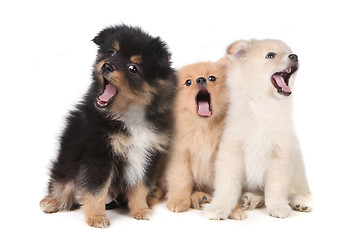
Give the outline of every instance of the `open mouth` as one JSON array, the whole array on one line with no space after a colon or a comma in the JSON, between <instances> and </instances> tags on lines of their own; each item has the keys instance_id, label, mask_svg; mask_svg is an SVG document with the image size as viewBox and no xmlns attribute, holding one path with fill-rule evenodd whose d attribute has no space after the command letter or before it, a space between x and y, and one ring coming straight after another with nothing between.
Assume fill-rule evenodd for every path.
<instances>
[{"instance_id":1,"label":"open mouth","mask_svg":"<svg viewBox=\"0 0 360 240\"><path fill-rule=\"evenodd\" d=\"M272 75L271 79L272 83L279 93L285 96L288 96L292 94L291 90L289 86L289 80L292 74L296 72L297 68L298 67L294 65L294 66L289 67L285 70L281 72L277 72Z\"/></svg>"},{"instance_id":2,"label":"open mouth","mask_svg":"<svg viewBox=\"0 0 360 240\"><path fill-rule=\"evenodd\" d=\"M100 108L104 108L108 106L112 101L114 97L117 93L117 91L116 87L111 84L104 78L104 88L102 94L97 97L96 102L96 106Z\"/></svg>"},{"instance_id":3,"label":"open mouth","mask_svg":"<svg viewBox=\"0 0 360 240\"><path fill-rule=\"evenodd\" d=\"M197 109L198 115L204 117L209 117L212 115L211 96L209 92L204 88L201 88L198 93L196 97Z\"/></svg>"}]
</instances>

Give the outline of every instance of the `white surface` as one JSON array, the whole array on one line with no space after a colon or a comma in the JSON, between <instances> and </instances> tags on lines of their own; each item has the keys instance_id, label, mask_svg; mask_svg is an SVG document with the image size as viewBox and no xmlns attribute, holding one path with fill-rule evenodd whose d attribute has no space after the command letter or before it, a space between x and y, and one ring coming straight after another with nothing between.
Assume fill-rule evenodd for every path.
<instances>
[{"instance_id":1,"label":"white surface","mask_svg":"<svg viewBox=\"0 0 360 240\"><path fill-rule=\"evenodd\" d=\"M296 239L319 237L341 237L345 239L359 239L359 173L359 128L360 78L358 73L360 50L360 36L357 29L360 20L357 1L344 1L333 3L329 1L247 1L119 1L110 2L104 1L21 1L3 1L0 5L0 71L2 109L0 121L0 142L1 226L0 235L2 239L15 239L21 237L34 237L38 239L59 239L79 237L89 239L99 239L105 237L117 239L146 237L152 239L158 238L193 239L245 238ZM301 66L297 76L294 94L294 121L302 148L310 185L316 201L315 211L311 213L292 213L288 219L281 220L269 217L264 209L247 212L247 219L241 222L230 220L218 222L206 220L198 210L179 214L169 212L163 203L155 207L150 221L138 221L131 218L127 212L107 211L112 225L106 230L94 229L87 226L80 211L47 215L41 212L38 205L45 193L49 163L56 155L58 137L64 125L64 117L86 90L90 82L91 68L96 52L96 46L90 40L104 27L122 22L142 27L152 35L160 35L168 44L173 54L174 67L201 60L216 60L221 57L230 43L239 39L260 38L276 38L284 40L299 57Z\"/></svg>"}]
</instances>

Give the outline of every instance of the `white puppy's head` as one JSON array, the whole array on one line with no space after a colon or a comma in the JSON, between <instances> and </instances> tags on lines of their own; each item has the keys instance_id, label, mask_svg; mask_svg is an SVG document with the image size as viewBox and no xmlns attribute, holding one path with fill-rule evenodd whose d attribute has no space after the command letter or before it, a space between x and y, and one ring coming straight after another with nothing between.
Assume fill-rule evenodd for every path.
<instances>
[{"instance_id":1,"label":"white puppy's head","mask_svg":"<svg viewBox=\"0 0 360 240\"><path fill-rule=\"evenodd\" d=\"M233 75L237 75L237 82L241 81L241 87L243 91L258 92L262 92L268 95L275 96L287 96L291 95L295 74L298 68L298 59L297 55L293 54L290 48L284 42L277 40L256 40L246 41L243 40L235 42L228 47L227 52L230 64L230 68L229 76ZM232 81L233 77L229 77L229 81Z\"/></svg>"}]
</instances>

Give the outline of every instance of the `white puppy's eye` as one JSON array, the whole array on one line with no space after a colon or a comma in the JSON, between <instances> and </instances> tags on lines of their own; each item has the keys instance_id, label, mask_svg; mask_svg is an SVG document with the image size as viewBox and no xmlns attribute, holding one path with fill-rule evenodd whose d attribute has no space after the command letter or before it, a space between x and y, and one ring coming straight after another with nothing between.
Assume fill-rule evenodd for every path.
<instances>
[{"instance_id":1,"label":"white puppy's eye","mask_svg":"<svg viewBox=\"0 0 360 240\"><path fill-rule=\"evenodd\" d=\"M186 80L185 84L187 85L185 86L190 86L192 84L191 79L187 79L189 80Z\"/></svg>"},{"instance_id":2,"label":"white puppy's eye","mask_svg":"<svg viewBox=\"0 0 360 240\"><path fill-rule=\"evenodd\" d=\"M276 55L277 54L273 52L269 52L266 56L267 59L271 59L275 57Z\"/></svg>"}]
</instances>

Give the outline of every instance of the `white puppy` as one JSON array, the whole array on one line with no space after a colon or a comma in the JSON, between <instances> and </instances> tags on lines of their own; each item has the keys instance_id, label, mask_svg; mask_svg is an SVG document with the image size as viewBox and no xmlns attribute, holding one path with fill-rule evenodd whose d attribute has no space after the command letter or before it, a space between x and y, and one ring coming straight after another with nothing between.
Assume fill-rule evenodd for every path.
<instances>
[{"instance_id":1,"label":"white puppy","mask_svg":"<svg viewBox=\"0 0 360 240\"><path fill-rule=\"evenodd\" d=\"M308 186L298 141L293 129L292 116L292 91L295 73L298 68L298 58L283 42L276 40L252 40L250 41L237 41L228 48L229 67L227 79L230 102L229 111L225 121L225 130L219 148L217 159L215 163L215 190L212 203L205 208L205 215L211 219L226 219L236 206L244 189L251 191L260 190L264 192L266 208L271 216L285 219L290 213L291 207L296 210L307 212L312 210L311 193Z\"/></svg>"}]
</instances>

